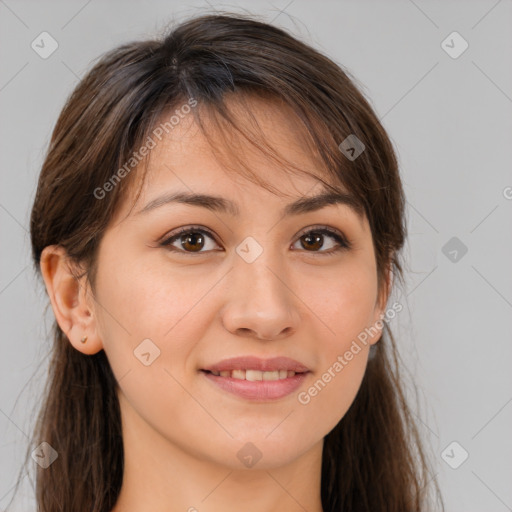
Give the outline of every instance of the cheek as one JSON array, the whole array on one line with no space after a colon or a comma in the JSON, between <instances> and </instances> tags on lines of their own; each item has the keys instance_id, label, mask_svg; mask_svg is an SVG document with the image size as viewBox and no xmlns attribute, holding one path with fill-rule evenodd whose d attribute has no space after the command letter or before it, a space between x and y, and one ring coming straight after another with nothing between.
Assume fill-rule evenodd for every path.
<instances>
[{"instance_id":1,"label":"cheek","mask_svg":"<svg viewBox=\"0 0 512 512\"><path fill-rule=\"evenodd\" d=\"M320 358L314 378L297 396L298 403L302 406L305 420L312 431L329 432L344 416L356 397L366 370L369 350L368 336L365 331L372 324L377 291L374 267L370 264L365 266L358 263L351 266L347 265L333 278L323 280L321 289L315 288L303 288L301 297L308 297L305 301L317 319L315 323L318 327L312 338L316 341L312 349L318 351Z\"/></svg>"},{"instance_id":2,"label":"cheek","mask_svg":"<svg viewBox=\"0 0 512 512\"><path fill-rule=\"evenodd\" d=\"M156 429L170 437L181 431L179 436L187 437L183 433L193 431L192 419L198 419L197 424L212 430L219 427L190 396L188 379L190 367L195 361L190 355L211 319L205 315L205 307L208 303L208 292L215 282L210 275L198 276L197 268L194 278L188 277L186 271L171 270L161 265L137 265L128 261L109 265L107 257L98 275L98 302L102 302L98 311L101 321L101 334L108 359L125 401L130 404L128 411L137 411L132 417L139 415Z\"/></svg>"},{"instance_id":3,"label":"cheek","mask_svg":"<svg viewBox=\"0 0 512 512\"><path fill-rule=\"evenodd\" d=\"M311 433L320 432L325 436L334 428L345 415L354 401L360 387L366 368L368 353L368 349L363 349L348 362L342 358L343 362L335 360L326 368L324 372L316 376L305 389L300 392L297 397L299 405L303 410L304 418L307 418L307 428Z\"/></svg>"},{"instance_id":4,"label":"cheek","mask_svg":"<svg viewBox=\"0 0 512 512\"><path fill-rule=\"evenodd\" d=\"M312 431L329 433L344 416L352 404L357 394L366 370L370 345L366 342L362 336L370 318L373 304L362 292L355 293L347 292L347 296L342 296L342 300L332 301L336 304L325 311L326 315L326 321L335 334L329 332L322 337L320 353L320 362L317 366L314 378L309 383L297 396L297 401L304 409L305 416Z\"/></svg>"},{"instance_id":5,"label":"cheek","mask_svg":"<svg viewBox=\"0 0 512 512\"><path fill-rule=\"evenodd\" d=\"M359 335L371 326L374 317L377 291L376 276L374 267L370 265L365 266L360 261L345 267L321 281L322 285L315 288L303 289L303 297L307 297L307 304L325 327L323 341L324 351L331 359L334 353L344 352Z\"/></svg>"},{"instance_id":6,"label":"cheek","mask_svg":"<svg viewBox=\"0 0 512 512\"><path fill-rule=\"evenodd\" d=\"M216 309L212 302L215 292L214 288L221 275L213 275L211 269L173 265L163 258L148 259L146 263L142 257L130 259L112 258L105 252L102 266L99 267L97 283L99 308L98 313L101 319L101 335L106 353L115 376L120 379L129 372L140 382L148 385L169 387L170 376L163 370L166 369L182 382L185 376L196 370L197 358L192 357L198 343L205 335L216 314ZM138 357L149 352L146 360L155 361L146 367Z\"/></svg>"}]
</instances>

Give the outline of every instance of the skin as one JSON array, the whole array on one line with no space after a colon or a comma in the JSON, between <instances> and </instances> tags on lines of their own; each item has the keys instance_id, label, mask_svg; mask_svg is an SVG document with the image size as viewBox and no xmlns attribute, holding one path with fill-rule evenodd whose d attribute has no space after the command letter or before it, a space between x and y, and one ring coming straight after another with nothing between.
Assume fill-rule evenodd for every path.
<instances>
[{"instance_id":1,"label":"skin","mask_svg":"<svg viewBox=\"0 0 512 512\"><path fill-rule=\"evenodd\" d=\"M102 238L98 258L98 271L94 292L84 278L77 284L61 248L52 245L44 250L41 269L57 321L75 348L87 355L104 349L119 385L125 457L125 471L121 493L113 512L170 511L231 512L242 508L247 511L321 511L320 482L323 438L340 421L355 398L366 368L369 346L380 339L380 332L305 406L298 401L298 393L311 387L350 347L359 334L382 317L387 299L387 289L378 293L376 263L369 224L344 204L332 205L318 211L282 218L280 210L291 201L318 193L323 186L314 178L287 174L260 153L243 146L252 169L283 192L278 196L239 176L228 174L216 158L190 114L152 150L148 177L137 204L130 214L132 203L127 197ZM279 400L256 403L219 390L198 370L223 359L251 354L263 358L284 355L297 360L312 370L299 390ZM308 152L290 112L253 97L254 114L267 137L285 157L311 171L320 168ZM165 191L177 190L214 194L238 201L240 218L194 206L175 203L164 205L142 214L136 212ZM205 237L202 254L178 253L158 245L158 241L178 228L197 224L210 230L216 238ZM327 256L321 253L339 245L336 240L325 234L321 248L311 249L301 244L304 229L318 224L338 229L352 242L352 247ZM133 355L137 345L149 337L161 353L148 367ZM249 264L234 250L249 235L263 247L263 253ZM263 455L253 467L246 467L236 455L250 441ZM182 247L179 239L173 246Z\"/></svg>"}]
</instances>

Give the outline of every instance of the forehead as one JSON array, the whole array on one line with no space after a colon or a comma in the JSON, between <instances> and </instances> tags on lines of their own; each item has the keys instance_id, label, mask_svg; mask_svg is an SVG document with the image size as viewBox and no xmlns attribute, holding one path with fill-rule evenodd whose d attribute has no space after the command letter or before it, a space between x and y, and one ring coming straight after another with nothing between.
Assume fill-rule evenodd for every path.
<instances>
[{"instance_id":1,"label":"forehead","mask_svg":"<svg viewBox=\"0 0 512 512\"><path fill-rule=\"evenodd\" d=\"M318 181L315 176L325 178L327 174L322 164L310 148L304 128L300 129L292 109L279 99L236 94L226 96L225 106L235 125L228 122L212 107L200 104L192 111L180 118L179 123L166 133L151 152L148 162L149 186L160 177L165 179L165 171L174 171L176 179L200 181L212 186L223 180L228 171L232 171L231 177L242 174L247 171L282 192L294 184L303 195ZM294 167L301 172L293 172Z\"/></svg>"},{"instance_id":2,"label":"forehead","mask_svg":"<svg viewBox=\"0 0 512 512\"><path fill-rule=\"evenodd\" d=\"M151 153L151 159L164 160L171 165L183 167L192 161L218 159L221 167L230 167L234 169L243 163L253 169L261 176L267 174L278 178L284 174L277 169L285 170L273 160L272 155L280 155L285 162L319 175L325 174L324 165L314 154L314 150L305 127L301 126L292 108L277 99L263 99L258 96L235 95L227 95L225 102L227 120L212 106L200 104L192 111L180 118L178 123L165 133L162 140Z\"/></svg>"},{"instance_id":3,"label":"forehead","mask_svg":"<svg viewBox=\"0 0 512 512\"><path fill-rule=\"evenodd\" d=\"M333 190L328 191L319 178L334 185L322 162L312 149L303 127L299 128L297 119L291 108L279 101L255 97L241 99L233 97L225 101L229 112L246 135L253 136L258 145L263 140L283 159L284 164L273 159L271 154L253 145L230 125L199 105L200 127L193 112L181 115L178 123L166 131L151 151L145 162L146 170L143 182L139 179L136 188L141 192L134 210L150 209L163 202L174 200L205 206L240 216L240 208L235 200L241 190L250 190L252 195L260 192L247 180L239 179L245 168L272 189L278 197L276 201L289 203L288 199L300 199L284 213L297 213L314 209L314 202L306 199L324 192L321 201L349 205L357 213L358 202L338 183L334 184L341 197L334 197ZM160 126L170 116L161 117ZM330 192L331 197L326 196L325 192Z\"/></svg>"}]
</instances>

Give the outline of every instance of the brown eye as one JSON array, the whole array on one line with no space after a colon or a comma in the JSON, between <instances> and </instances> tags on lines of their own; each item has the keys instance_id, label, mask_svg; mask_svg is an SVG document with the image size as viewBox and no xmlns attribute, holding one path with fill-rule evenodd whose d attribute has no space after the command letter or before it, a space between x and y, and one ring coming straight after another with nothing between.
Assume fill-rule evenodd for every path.
<instances>
[{"instance_id":1,"label":"brown eye","mask_svg":"<svg viewBox=\"0 0 512 512\"><path fill-rule=\"evenodd\" d=\"M339 233L327 228L321 228L319 229L313 229L305 233L299 238L302 248L307 252L317 253L323 255L331 255L345 249L349 249L351 247L349 242ZM335 241L334 247L331 241L331 247L329 247L329 243L325 244L325 237ZM327 246L327 250L325 250L326 244Z\"/></svg>"},{"instance_id":2,"label":"brown eye","mask_svg":"<svg viewBox=\"0 0 512 512\"><path fill-rule=\"evenodd\" d=\"M215 242L213 237L207 230L191 227L190 227L180 229L177 233L171 235L159 244L173 251L192 254L196 253L197 254L208 252L209 248L207 246L208 239ZM208 250L203 250L206 246Z\"/></svg>"},{"instance_id":3,"label":"brown eye","mask_svg":"<svg viewBox=\"0 0 512 512\"><path fill-rule=\"evenodd\" d=\"M196 252L200 251L204 244L204 237L202 233L198 232L192 232L184 235L180 235L181 239L181 244L182 248L188 251Z\"/></svg>"},{"instance_id":4,"label":"brown eye","mask_svg":"<svg viewBox=\"0 0 512 512\"><path fill-rule=\"evenodd\" d=\"M302 236L301 239L303 241L302 246L306 249L310 249L314 250L321 249L323 245L323 235L316 232L311 232Z\"/></svg>"}]
</instances>

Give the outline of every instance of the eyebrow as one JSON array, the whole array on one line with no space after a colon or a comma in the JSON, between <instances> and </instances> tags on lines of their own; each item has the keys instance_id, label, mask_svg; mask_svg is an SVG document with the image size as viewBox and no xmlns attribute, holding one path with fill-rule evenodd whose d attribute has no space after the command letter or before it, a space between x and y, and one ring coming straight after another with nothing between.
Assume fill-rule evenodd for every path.
<instances>
[{"instance_id":1,"label":"eyebrow","mask_svg":"<svg viewBox=\"0 0 512 512\"><path fill-rule=\"evenodd\" d=\"M202 207L214 212L224 213L236 217L240 216L240 210L238 204L231 200L218 196L186 192L182 192L166 193L152 200L136 214L146 213L163 205L173 203L178 203ZM340 204L348 206L360 219L364 214L361 206L352 195L340 192L329 192L327 191L314 196L307 197L303 197L285 206L282 211L282 216L289 216L303 214L319 210L327 206Z\"/></svg>"}]
</instances>

